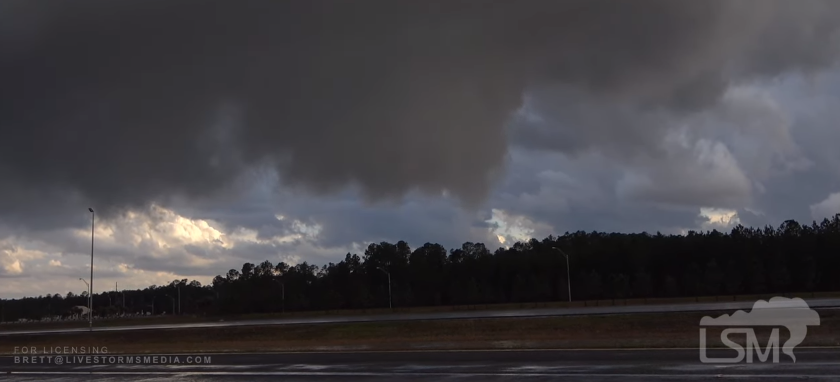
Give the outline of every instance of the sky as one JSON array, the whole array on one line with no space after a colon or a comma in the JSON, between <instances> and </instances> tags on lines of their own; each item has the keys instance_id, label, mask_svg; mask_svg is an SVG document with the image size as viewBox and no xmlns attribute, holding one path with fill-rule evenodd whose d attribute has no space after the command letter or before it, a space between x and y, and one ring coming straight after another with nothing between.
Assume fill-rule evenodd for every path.
<instances>
[{"instance_id":1,"label":"sky","mask_svg":"<svg viewBox=\"0 0 840 382\"><path fill-rule=\"evenodd\" d=\"M85 0L71 2L7 0L0 5L0 298L84 291L90 268L91 206L95 212L95 291L142 288L186 278L204 283L246 262L328 263L341 261L347 252L361 254L370 242L406 240L413 248L432 241L452 249L469 240L495 247L572 231L644 232L670 234L745 226L778 225L786 220L819 221L840 212L840 65L840 3L832 0L675 1L529 0L518 1L424 0L301 1Z\"/></svg>"}]
</instances>

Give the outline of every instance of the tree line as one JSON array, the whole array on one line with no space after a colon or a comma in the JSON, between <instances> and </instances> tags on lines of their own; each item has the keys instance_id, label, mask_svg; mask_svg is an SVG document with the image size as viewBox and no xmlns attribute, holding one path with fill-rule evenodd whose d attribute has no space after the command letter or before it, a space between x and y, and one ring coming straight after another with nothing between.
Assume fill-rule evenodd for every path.
<instances>
[{"instance_id":1,"label":"tree line","mask_svg":"<svg viewBox=\"0 0 840 382\"><path fill-rule=\"evenodd\" d=\"M314 310L361 309L389 307L388 279L390 275L393 307L402 307L559 301L567 301L570 284L572 300L670 297L834 291L840 290L840 220L839 215L807 225L788 219L778 227L750 228L739 225L726 234L716 230L675 235L640 233L628 234L579 231L541 240L533 239L491 251L484 244L468 242L457 248L447 249L439 244L427 243L413 249L405 241L371 243L361 255L348 253L341 262L318 266L305 262L294 265L265 261L259 264L247 263L213 279L211 285L201 285L198 281L176 280L165 286L151 286L142 290L102 292L94 295L94 315L103 316L138 311L206 315L284 312ZM87 294L75 295L71 292L65 296L55 295L1 301L2 319L8 321L66 313L74 305L87 305Z\"/></svg>"}]
</instances>

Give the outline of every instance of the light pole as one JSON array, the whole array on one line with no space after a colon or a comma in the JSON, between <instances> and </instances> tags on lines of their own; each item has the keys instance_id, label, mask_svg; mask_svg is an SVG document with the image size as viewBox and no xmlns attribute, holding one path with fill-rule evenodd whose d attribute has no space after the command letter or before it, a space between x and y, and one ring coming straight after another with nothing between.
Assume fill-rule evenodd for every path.
<instances>
[{"instance_id":1,"label":"light pole","mask_svg":"<svg viewBox=\"0 0 840 382\"><path fill-rule=\"evenodd\" d=\"M89 330L92 331L92 312L93 290L93 275L94 271L93 267L94 245L94 235L95 213L92 208L88 208L91 214L91 252L90 275L90 286L89 284L90 291L89 296L90 300L89 307Z\"/></svg>"},{"instance_id":2,"label":"light pole","mask_svg":"<svg viewBox=\"0 0 840 382\"><path fill-rule=\"evenodd\" d=\"M175 298L167 294L166 293L166 297L168 297L172 300L173 312L172 310L173 314L174 316L175 306Z\"/></svg>"},{"instance_id":3,"label":"light pole","mask_svg":"<svg viewBox=\"0 0 840 382\"><path fill-rule=\"evenodd\" d=\"M281 280L276 279L272 279L275 280L273 281L280 284L281 286L281 313L285 313L285 282Z\"/></svg>"},{"instance_id":4,"label":"light pole","mask_svg":"<svg viewBox=\"0 0 840 382\"><path fill-rule=\"evenodd\" d=\"M121 295L121 297L123 312L124 314L125 306L125 299L124 290L120 291L118 289L118 282L115 282L115 294L116 292L118 299Z\"/></svg>"},{"instance_id":5,"label":"light pole","mask_svg":"<svg viewBox=\"0 0 840 382\"><path fill-rule=\"evenodd\" d=\"M89 316L91 315L92 311L90 308L91 306L91 299L90 290L90 286L88 282L82 278L79 278L80 281L83 281L88 289L88 293L89 311Z\"/></svg>"},{"instance_id":6,"label":"light pole","mask_svg":"<svg viewBox=\"0 0 840 382\"><path fill-rule=\"evenodd\" d=\"M385 273L387 275L388 279L388 283L389 301L389 309L392 309L392 301L391 286L391 282L390 273L381 267L380 267L376 269L378 269Z\"/></svg>"},{"instance_id":7,"label":"light pole","mask_svg":"<svg viewBox=\"0 0 840 382\"><path fill-rule=\"evenodd\" d=\"M568 299L570 303L572 300L571 294L570 275L569 258L568 254L567 254L560 249L556 247L553 247L553 249L559 252L564 256L566 260L567 270L567 279Z\"/></svg>"}]
</instances>

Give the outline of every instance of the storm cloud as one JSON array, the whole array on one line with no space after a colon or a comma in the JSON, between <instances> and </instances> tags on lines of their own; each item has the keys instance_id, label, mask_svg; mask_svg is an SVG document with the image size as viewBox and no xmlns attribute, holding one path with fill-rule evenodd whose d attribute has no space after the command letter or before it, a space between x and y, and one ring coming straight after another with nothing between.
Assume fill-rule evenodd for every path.
<instances>
[{"instance_id":1,"label":"storm cloud","mask_svg":"<svg viewBox=\"0 0 840 382\"><path fill-rule=\"evenodd\" d=\"M435 194L445 190L468 204L480 203L505 168L509 139L506 127L529 91L539 97L545 89L581 94L593 111L600 105L622 105L627 121L601 121L597 131L562 140L561 151L606 143L602 139L580 140L605 135L617 142L647 144L660 125L633 118L638 113L691 114L715 106L730 84L773 78L791 71L809 72L833 65L837 57L840 2L831 1L683 1L658 0L434 1L373 0L359 1L43 1L4 1L0 7L0 176L3 180L0 213L21 218L34 208L87 201L106 211L139 206L181 196L197 198L231 190L254 170L278 172L284 184L320 194L356 186L368 200L394 199L414 190ZM563 97L543 96L542 103L562 105Z\"/></svg>"}]
</instances>

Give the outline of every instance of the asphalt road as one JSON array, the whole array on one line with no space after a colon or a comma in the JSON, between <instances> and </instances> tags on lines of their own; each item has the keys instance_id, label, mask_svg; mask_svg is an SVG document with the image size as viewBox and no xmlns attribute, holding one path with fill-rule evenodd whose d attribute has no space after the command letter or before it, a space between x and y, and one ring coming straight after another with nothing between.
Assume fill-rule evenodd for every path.
<instances>
[{"instance_id":1,"label":"asphalt road","mask_svg":"<svg viewBox=\"0 0 840 382\"><path fill-rule=\"evenodd\" d=\"M257 325L323 324L328 323L375 322L392 321L503 318L558 316L657 313L720 311L750 310L754 302L740 301L730 302L659 305L627 305L572 308L530 309L526 310L468 311L420 313L343 316L328 316L297 318L189 323L146 325L99 327L94 327L94 331L117 331L163 329L196 328L227 327ZM27 334L48 334L82 332L88 332L89 328L50 329L43 328L34 330L0 331L0 336ZM840 308L840 299L805 299L811 308Z\"/></svg>"},{"instance_id":2,"label":"asphalt road","mask_svg":"<svg viewBox=\"0 0 840 382\"><path fill-rule=\"evenodd\" d=\"M798 361L794 364L785 354L780 354L781 363L762 362L718 365L700 363L698 349L640 350L576 350L396 352L235 354L219 354L201 355L202 365L188 364L188 355L177 355L180 363L174 363L174 355L168 355L167 364L117 364L116 360L98 364L66 361L60 366L54 363L30 364L15 363L14 357L0 357L0 380L19 381L169 381L232 381L236 380L263 381L273 380L294 381L518 381L576 380L597 381L651 381L716 380L722 378L741 380L781 380L804 379L840 380L840 349L818 349L798 348L795 352ZM734 351L715 350L708 354L712 357L734 356Z\"/></svg>"}]
</instances>

